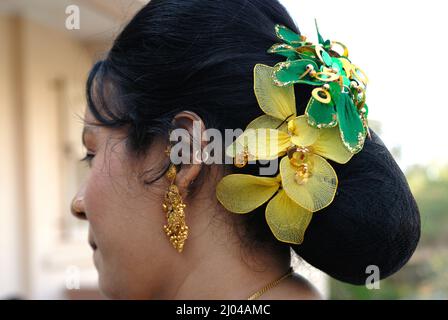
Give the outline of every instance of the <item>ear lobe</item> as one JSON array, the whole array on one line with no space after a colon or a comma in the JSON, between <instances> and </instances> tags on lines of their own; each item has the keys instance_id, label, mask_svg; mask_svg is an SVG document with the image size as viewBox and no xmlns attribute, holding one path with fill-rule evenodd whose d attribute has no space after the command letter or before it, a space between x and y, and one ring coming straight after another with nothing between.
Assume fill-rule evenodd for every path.
<instances>
[{"instance_id":1,"label":"ear lobe","mask_svg":"<svg viewBox=\"0 0 448 320\"><path fill-rule=\"evenodd\" d=\"M189 144L190 146L189 151L190 153L187 158L190 159L190 163L182 163L176 175L175 183L182 194L186 194L190 185L198 176L202 168L202 163L201 158L195 155L202 154L202 150L205 146L205 142L202 141L203 134L205 130L205 126L201 118L196 113L189 111L183 111L176 115L173 120L173 124L175 128L187 130L190 137Z\"/></svg>"},{"instance_id":2,"label":"ear lobe","mask_svg":"<svg viewBox=\"0 0 448 320\"><path fill-rule=\"evenodd\" d=\"M203 166L200 164L191 164L189 165L182 165L180 171L177 173L175 181L176 186L178 187L182 195L183 194L188 194L189 190L189 187L192 183L199 175Z\"/></svg>"}]
</instances>

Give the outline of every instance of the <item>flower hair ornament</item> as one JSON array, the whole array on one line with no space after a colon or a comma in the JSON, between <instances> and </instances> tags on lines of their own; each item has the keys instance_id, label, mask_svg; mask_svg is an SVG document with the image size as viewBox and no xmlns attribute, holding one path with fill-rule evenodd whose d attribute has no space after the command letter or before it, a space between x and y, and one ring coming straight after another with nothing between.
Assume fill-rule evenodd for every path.
<instances>
[{"instance_id":1,"label":"flower hair ornament","mask_svg":"<svg viewBox=\"0 0 448 320\"><path fill-rule=\"evenodd\" d=\"M256 176L244 174L232 174L224 177L217 186L216 195L221 204L231 212L239 214L249 213L267 202L265 218L274 236L280 241L293 244L303 243L305 233L314 213L330 205L335 197L339 179L327 159L342 164L348 163L354 154L362 150L366 137L370 136L367 119L366 90L368 79L364 72L348 59L348 50L342 43L326 40L322 37L316 24L318 44L309 43L305 37L297 34L284 26L276 25L276 35L283 42L273 45L267 53L278 54L288 59L272 67L258 63L254 69L254 90L259 105L264 114L252 121L234 143L227 148L226 154L234 159L235 167L244 167L249 161L264 160L279 160L280 173L276 176ZM294 84L307 84L315 87L310 97L304 115L297 115Z\"/></svg>"}]
</instances>

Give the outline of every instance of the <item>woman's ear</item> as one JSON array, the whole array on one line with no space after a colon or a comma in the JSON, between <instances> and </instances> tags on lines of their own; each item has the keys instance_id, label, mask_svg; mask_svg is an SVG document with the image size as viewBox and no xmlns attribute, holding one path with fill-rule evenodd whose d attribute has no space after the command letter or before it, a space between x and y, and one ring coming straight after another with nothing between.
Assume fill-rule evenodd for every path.
<instances>
[{"instance_id":1,"label":"woman's ear","mask_svg":"<svg viewBox=\"0 0 448 320\"><path fill-rule=\"evenodd\" d=\"M190 154L186 155L182 154L181 159L187 159L190 161L182 161L182 162L176 176L175 184L179 188L180 192L184 194L188 192L188 188L193 181L197 178L202 168L202 163L201 159L202 151L205 146L205 142L202 141L203 134L205 131L205 126L201 118L196 113L189 111L184 111L179 113L174 117L173 122L174 128L182 130L186 133L188 132L188 139L186 147L182 148L182 152L187 152Z\"/></svg>"}]
</instances>

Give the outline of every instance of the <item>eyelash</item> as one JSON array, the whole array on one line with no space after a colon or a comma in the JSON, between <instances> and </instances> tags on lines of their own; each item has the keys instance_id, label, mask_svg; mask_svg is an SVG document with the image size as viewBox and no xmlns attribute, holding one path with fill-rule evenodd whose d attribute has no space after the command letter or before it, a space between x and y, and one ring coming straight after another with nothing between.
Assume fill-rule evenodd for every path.
<instances>
[{"instance_id":1,"label":"eyelash","mask_svg":"<svg viewBox=\"0 0 448 320\"><path fill-rule=\"evenodd\" d=\"M88 153L79 161L84 162L86 162L90 168L93 159L95 155L94 154L90 154Z\"/></svg>"}]
</instances>

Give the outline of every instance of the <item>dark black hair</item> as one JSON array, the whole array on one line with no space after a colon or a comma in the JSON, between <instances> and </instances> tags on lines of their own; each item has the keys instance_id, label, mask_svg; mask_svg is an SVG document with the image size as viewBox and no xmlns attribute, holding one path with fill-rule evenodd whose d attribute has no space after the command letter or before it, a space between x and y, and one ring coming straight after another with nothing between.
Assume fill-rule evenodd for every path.
<instances>
[{"instance_id":1,"label":"dark black hair","mask_svg":"<svg viewBox=\"0 0 448 320\"><path fill-rule=\"evenodd\" d=\"M129 150L137 155L145 154L155 137L168 136L174 115L183 110L193 111L200 116L208 128L227 129L245 128L249 122L262 114L253 92L253 69L257 62L272 66L285 59L267 52L268 47L277 42L274 26L280 24L300 33L285 8L276 0L151 0L130 22L116 39L107 56L93 67L87 82L87 94L90 111L101 124L113 128L128 126L129 133L127 139ZM291 246L303 259L337 279L355 284L365 283L367 265L378 265L382 279L397 271L408 261L415 249L420 236L420 220L417 206L402 172L381 140L373 132L373 139L366 142L364 149L345 165L333 164L339 179L337 195L330 206L314 214L303 244ZM260 243L276 241L265 221L263 206L249 214L240 216L251 239ZM305 85L295 85L298 114L302 114L311 89ZM232 171L255 173L259 167L253 166Z\"/></svg>"}]
</instances>

